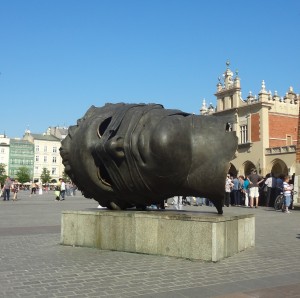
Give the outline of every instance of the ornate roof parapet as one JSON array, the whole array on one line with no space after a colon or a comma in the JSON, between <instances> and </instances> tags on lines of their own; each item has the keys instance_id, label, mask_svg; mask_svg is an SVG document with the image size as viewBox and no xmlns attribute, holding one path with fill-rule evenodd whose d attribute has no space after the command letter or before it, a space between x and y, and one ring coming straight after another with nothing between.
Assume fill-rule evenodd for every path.
<instances>
[{"instance_id":1,"label":"ornate roof parapet","mask_svg":"<svg viewBox=\"0 0 300 298\"><path fill-rule=\"evenodd\" d=\"M206 104L206 100L204 99L203 98L202 107L200 110L200 115L210 115L214 113L215 112L215 108L212 104L211 102L208 108Z\"/></svg>"},{"instance_id":2,"label":"ornate roof parapet","mask_svg":"<svg viewBox=\"0 0 300 298\"><path fill-rule=\"evenodd\" d=\"M222 85L221 81L221 77L218 77L217 90L217 92L221 91L223 86Z\"/></svg>"},{"instance_id":3,"label":"ornate roof parapet","mask_svg":"<svg viewBox=\"0 0 300 298\"><path fill-rule=\"evenodd\" d=\"M263 79L262 82L261 89L258 95L258 100L262 102L266 102L270 100L271 98L271 91L267 91L266 88L265 82Z\"/></svg>"},{"instance_id":4,"label":"ornate roof parapet","mask_svg":"<svg viewBox=\"0 0 300 298\"><path fill-rule=\"evenodd\" d=\"M271 111L277 113L285 113L291 115L298 115L299 113L299 107L298 109L299 99L300 99L299 94L294 93L293 88L294 87L289 87L289 89L285 94L284 96L279 96L277 92L278 91L275 91L273 96L271 96L271 100L273 104Z\"/></svg>"},{"instance_id":5,"label":"ornate roof parapet","mask_svg":"<svg viewBox=\"0 0 300 298\"><path fill-rule=\"evenodd\" d=\"M234 79L234 87L238 88L242 87L240 85L240 79L238 75L238 71L237 69L235 73L236 75Z\"/></svg>"},{"instance_id":6,"label":"ornate roof parapet","mask_svg":"<svg viewBox=\"0 0 300 298\"><path fill-rule=\"evenodd\" d=\"M247 97L247 100L246 100L248 104L250 104L257 101L257 99L256 94L254 97L251 90L250 92L249 90L249 93Z\"/></svg>"},{"instance_id":7,"label":"ornate roof parapet","mask_svg":"<svg viewBox=\"0 0 300 298\"><path fill-rule=\"evenodd\" d=\"M240 79L238 76L238 70L236 70L234 78L233 73L229 67L230 63L228 59L226 62L226 67L227 65L225 72L222 74L223 82L221 82L221 78L219 75L218 79L217 88L217 92L219 92L227 90L234 88L240 88Z\"/></svg>"},{"instance_id":8,"label":"ornate roof parapet","mask_svg":"<svg viewBox=\"0 0 300 298\"><path fill-rule=\"evenodd\" d=\"M208 108L208 114L210 115L214 113L215 112L215 108L212 104L211 102Z\"/></svg>"},{"instance_id":9,"label":"ornate roof parapet","mask_svg":"<svg viewBox=\"0 0 300 298\"><path fill-rule=\"evenodd\" d=\"M274 91L274 95L270 98L274 101L281 102L291 104L298 104L299 98L299 94L297 94L293 91L293 87L291 86L290 85L288 92L285 93L285 95L280 97L277 92L278 91Z\"/></svg>"},{"instance_id":10,"label":"ornate roof parapet","mask_svg":"<svg viewBox=\"0 0 300 298\"><path fill-rule=\"evenodd\" d=\"M204 115L207 114L207 110L206 103L205 99L203 99L202 104L202 106L200 110L200 115Z\"/></svg>"},{"instance_id":11,"label":"ornate roof parapet","mask_svg":"<svg viewBox=\"0 0 300 298\"><path fill-rule=\"evenodd\" d=\"M274 94L272 98L273 101L280 101L280 97L277 92L275 89Z\"/></svg>"},{"instance_id":12,"label":"ornate roof parapet","mask_svg":"<svg viewBox=\"0 0 300 298\"><path fill-rule=\"evenodd\" d=\"M299 95L294 92L293 87L290 87L284 96L279 96L275 90L273 95L272 92L266 88L266 84L264 80L262 80L261 87L258 96L254 94L250 91L247 97L244 100L241 95L241 86L240 79L238 75L238 71L235 72L235 77L229 67L230 63L228 60L226 63L226 69L222 76L218 78L217 89L215 95L217 99L217 106L216 111L219 112L235 108L244 107L252 104L256 104L260 103L264 105L269 107L270 111L276 113L283 113L291 115L298 115L299 113L298 106L300 98ZM206 110L202 112L208 113ZM204 108L208 109L207 106Z\"/></svg>"}]
</instances>

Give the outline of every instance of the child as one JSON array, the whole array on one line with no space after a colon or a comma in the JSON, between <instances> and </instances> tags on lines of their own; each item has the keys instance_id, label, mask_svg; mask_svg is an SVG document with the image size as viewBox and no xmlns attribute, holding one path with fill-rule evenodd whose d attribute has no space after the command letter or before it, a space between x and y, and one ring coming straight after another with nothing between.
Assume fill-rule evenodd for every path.
<instances>
[{"instance_id":1,"label":"child","mask_svg":"<svg viewBox=\"0 0 300 298\"><path fill-rule=\"evenodd\" d=\"M289 177L287 176L285 176L283 182L283 188L284 202L282 208L282 212L286 213L290 213L290 211L288 209L291 203L291 192L293 187L288 183L289 181Z\"/></svg>"}]
</instances>

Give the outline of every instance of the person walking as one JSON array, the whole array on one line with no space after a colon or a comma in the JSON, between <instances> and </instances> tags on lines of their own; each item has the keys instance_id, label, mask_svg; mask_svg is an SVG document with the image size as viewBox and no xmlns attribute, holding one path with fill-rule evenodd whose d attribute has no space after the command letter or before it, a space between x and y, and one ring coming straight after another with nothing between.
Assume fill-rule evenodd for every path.
<instances>
[{"instance_id":1,"label":"person walking","mask_svg":"<svg viewBox=\"0 0 300 298\"><path fill-rule=\"evenodd\" d=\"M284 201L282 209L282 212L286 213L290 213L289 208L289 207L291 203L291 192L293 188L289 183L289 176L285 176L283 180L283 189Z\"/></svg>"},{"instance_id":2,"label":"person walking","mask_svg":"<svg viewBox=\"0 0 300 298\"><path fill-rule=\"evenodd\" d=\"M182 205L183 197L181 196L174 196L173 199L174 204L173 205L176 210L182 210Z\"/></svg>"},{"instance_id":3,"label":"person walking","mask_svg":"<svg viewBox=\"0 0 300 298\"><path fill-rule=\"evenodd\" d=\"M247 208L249 205L249 186L250 182L248 178L248 176L246 176L244 180L243 190L245 199L244 204Z\"/></svg>"},{"instance_id":4,"label":"person walking","mask_svg":"<svg viewBox=\"0 0 300 298\"><path fill-rule=\"evenodd\" d=\"M10 191L12 187L13 182L12 181L10 178L11 177L7 177L4 183L3 190L3 201L9 201L10 197Z\"/></svg>"},{"instance_id":5,"label":"person walking","mask_svg":"<svg viewBox=\"0 0 300 298\"><path fill-rule=\"evenodd\" d=\"M276 183L275 198L277 198L277 196L281 194L283 190L283 180L284 176L285 175L281 174L276 178Z\"/></svg>"},{"instance_id":6,"label":"person walking","mask_svg":"<svg viewBox=\"0 0 300 298\"><path fill-rule=\"evenodd\" d=\"M14 193L13 197L13 201L16 201L17 199L17 195L19 190L19 186L18 183L14 182L12 185L12 192Z\"/></svg>"},{"instance_id":7,"label":"person walking","mask_svg":"<svg viewBox=\"0 0 300 298\"><path fill-rule=\"evenodd\" d=\"M253 208L255 202L255 208L258 208L259 202L259 184L264 180L262 176L258 175L256 169L252 169L251 173L248 178L249 178L250 183L249 188L250 204L250 208Z\"/></svg>"},{"instance_id":8,"label":"person walking","mask_svg":"<svg viewBox=\"0 0 300 298\"><path fill-rule=\"evenodd\" d=\"M266 203L266 207L270 207L271 204L270 204L273 200L272 195L274 191L276 184L276 180L275 176L274 178L272 173L270 173L265 181L265 185L267 186Z\"/></svg>"},{"instance_id":9,"label":"person walking","mask_svg":"<svg viewBox=\"0 0 300 298\"><path fill-rule=\"evenodd\" d=\"M236 175L233 180L233 189L234 205L236 206L240 206L240 198L241 194L240 189L240 182L238 177Z\"/></svg>"},{"instance_id":10,"label":"person walking","mask_svg":"<svg viewBox=\"0 0 300 298\"><path fill-rule=\"evenodd\" d=\"M225 189L224 202L225 206L229 207L230 203L230 195L233 185L231 178L230 180L230 176L228 173L225 181Z\"/></svg>"},{"instance_id":11,"label":"person walking","mask_svg":"<svg viewBox=\"0 0 300 298\"><path fill-rule=\"evenodd\" d=\"M31 187L31 192L30 196L34 194L35 196L36 192L37 186L35 182L32 182Z\"/></svg>"},{"instance_id":12,"label":"person walking","mask_svg":"<svg viewBox=\"0 0 300 298\"><path fill-rule=\"evenodd\" d=\"M60 181L62 180L60 178L59 181L55 187L55 199L56 201L60 201L60 197L61 183Z\"/></svg>"},{"instance_id":13,"label":"person walking","mask_svg":"<svg viewBox=\"0 0 300 298\"><path fill-rule=\"evenodd\" d=\"M61 199L59 200L65 200L66 185L63 179L61 177L59 180L61 185L60 188L60 193Z\"/></svg>"}]
</instances>

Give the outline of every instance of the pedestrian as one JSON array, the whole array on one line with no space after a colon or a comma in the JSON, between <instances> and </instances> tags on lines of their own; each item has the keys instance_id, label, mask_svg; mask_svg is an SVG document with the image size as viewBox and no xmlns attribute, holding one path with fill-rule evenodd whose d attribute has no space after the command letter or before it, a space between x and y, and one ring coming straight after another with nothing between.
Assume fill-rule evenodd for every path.
<instances>
[{"instance_id":1,"label":"pedestrian","mask_svg":"<svg viewBox=\"0 0 300 298\"><path fill-rule=\"evenodd\" d=\"M168 207L168 199L165 199L164 202L164 207Z\"/></svg>"},{"instance_id":2,"label":"pedestrian","mask_svg":"<svg viewBox=\"0 0 300 298\"><path fill-rule=\"evenodd\" d=\"M289 183L289 176L285 176L283 180L283 188L284 202L282 208L282 212L286 213L290 213L289 208L289 207L291 203L291 192L293 188Z\"/></svg>"},{"instance_id":3,"label":"pedestrian","mask_svg":"<svg viewBox=\"0 0 300 298\"><path fill-rule=\"evenodd\" d=\"M173 199L174 205L173 203L174 208L178 210L182 210L182 201L183 197L181 196L174 196Z\"/></svg>"},{"instance_id":4,"label":"pedestrian","mask_svg":"<svg viewBox=\"0 0 300 298\"><path fill-rule=\"evenodd\" d=\"M32 182L31 187L31 192L30 197L33 193L35 196L36 192L37 186L35 182Z\"/></svg>"},{"instance_id":5,"label":"pedestrian","mask_svg":"<svg viewBox=\"0 0 300 298\"><path fill-rule=\"evenodd\" d=\"M247 208L249 205L249 186L250 182L248 176L246 176L244 180L243 190L245 199L244 204Z\"/></svg>"},{"instance_id":6,"label":"pedestrian","mask_svg":"<svg viewBox=\"0 0 300 298\"><path fill-rule=\"evenodd\" d=\"M244 179L245 179L243 175L240 175L239 178L239 185L240 199L239 206L243 205L244 201L245 201L244 188Z\"/></svg>"},{"instance_id":7,"label":"pedestrian","mask_svg":"<svg viewBox=\"0 0 300 298\"><path fill-rule=\"evenodd\" d=\"M277 196L281 194L283 190L283 180L284 176L285 175L281 174L276 178L276 191L275 198L277 198Z\"/></svg>"},{"instance_id":8,"label":"pedestrian","mask_svg":"<svg viewBox=\"0 0 300 298\"><path fill-rule=\"evenodd\" d=\"M267 179L265 181L265 185L267 186L266 203L266 207L270 207L271 204L273 204L273 198L272 194L274 193L274 190L276 186L276 179L271 172L268 176L267 174Z\"/></svg>"},{"instance_id":9,"label":"pedestrian","mask_svg":"<svg viewBox=\"0 0 300 298\"><path fill-rule=\"evenodd\" d=\"M252 169L251 173L248 178L249 178L250 183L249 188L250 204L250 208L253 208L255 202L255 208L258 208L259 202L259 184L264 180L262 176L258 175L256 169Z\"/></svg>"},{"instance_id":10,"label":"pedestrian","mask_svg":"<svg viewBox=\"0 0 300 298\"><path fill-rule=\"evenodd\" d=\"M56 201L60 201L60 197L61 183L59 178L59 182L56 184L55 189L55 199Z\"/></svg>"},{"instance_id":11,"label":"pedestrian","mask_svg":"<svg viewBox=\"0 0 300 298\"><path fill-rule=\"evenodd\" d=\"M9 201L10 197L10 191L13 183L11 179L9 178L11 177L7 177L4 183L3 190L3 201Z\"/></svg>"},{"instance_id":12,"label":"pedestrian","mask_svg":"<svg viewBox=\"0 0 300 298\"><path fill-rule=\"evenodd\" d=\"M228 173L225 181L225 189L224 202L223 207L224 205L228 207L229 207L230 203L230 195L233 185L231 178L230 180L230 176Z\"/></svg>"},{"instance_id":13,"label":"pedestrian","mask_svg":"<svg viewBox=\"0 0 300 298\"><path fill-rule=\"evenodd\" d=\"M294 193L292 190L291 195L291 203L289 207L290 209L294 209ZM293 188L294 189L295 173L293 173L293 174L289 182L289 183Z\"/></svg>"},{"instance_id":14,"label":"pedestrian","mask_svg":"<svg viewBox=\"0 0 300 298\"><path fill-rule=\"evenodd\" d=\"M59 180L61 185L60 188L60 193L61 199L59 200L65 200L66 185L63 179L61 177Z\"/></svg>"},{"instance_id":15,"label":"pedestrian","mask_svg":"<svg viewBox=\"0 0 300 298\"><path fill-rule=\"evenodd\" d=\"M17 199L17 195L19 190L19 186L18 183L14 182L12 185L12 192L14 193L13 197L13 201L16 201Z\"/></svg>"},{"instance_id":16,"label":"pedestrian","mask_svg":"<svg viewBox=\"0 0 300 298\"><path fill-rule=\"evenodd\" d=\"M234 202L234 206L240 206L240 195L241 197L240 189L240 182L237 176L235 176L233 180L233 192Z\"/></svg>"}]
</instances>

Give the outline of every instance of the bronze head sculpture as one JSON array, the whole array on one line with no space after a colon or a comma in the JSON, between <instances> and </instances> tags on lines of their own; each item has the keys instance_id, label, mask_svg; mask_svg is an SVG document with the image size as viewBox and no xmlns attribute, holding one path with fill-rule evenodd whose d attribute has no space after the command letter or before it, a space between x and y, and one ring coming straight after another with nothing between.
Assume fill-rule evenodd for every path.
<instances>
[{"instance_id":1,"label":"bronze head sculpture","mask_svg":"<svg viewBox=\"0 0 300 298\"><path fill-rule=\"evenodd\" d=\"M177 110L165 109L161 105L153 104L119 104L107 104L102 107L91 107L82 118L78 120L77 125L69 128L68 136L63 140L60 150L66 172L86 198L93 198L103 206L112 209L124 209L134 207L147 206L177 195L199 196L208 198L212 201L221 215L224 193L224 186L230 160L234 157L237 146L237 138L235 132L227 131L228 119L223 117L207 116L198 116Z\"/></svg>"}]
</instances>

